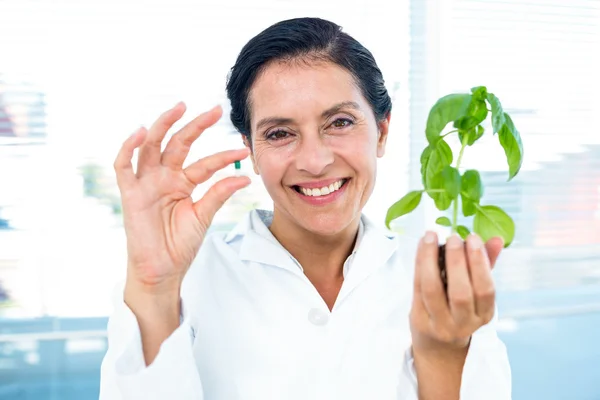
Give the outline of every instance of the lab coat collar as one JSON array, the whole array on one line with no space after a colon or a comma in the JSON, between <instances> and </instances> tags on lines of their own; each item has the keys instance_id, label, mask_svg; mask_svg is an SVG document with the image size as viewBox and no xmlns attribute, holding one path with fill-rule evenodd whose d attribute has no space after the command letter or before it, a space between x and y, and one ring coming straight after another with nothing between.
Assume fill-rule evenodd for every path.
<instances>
[{"instance_id":1,"label":"lab coat collar","mask_svg":"<svg viewBox=\"0 0 600 400\"><path fill-rule=\"evenodd\" d=\"M230 243L236 240L241 240L240 253L240 258L245 261L251 261L288 269L295 273L303 273L301 266L282 245L278 242L269 229L272 219L272 212L264 210L252 210L240 223L235 226L225 238L226 243ZM344 267L345 284L342 292L348 292L364 279L374 270L384 264L398 247L399 241L397 236L377 225L363 214L355 247Z\"/></svg>"},{"instance_id":2,"label":"lab coat collar","mask_svg":"<svg viewBox=\"0 0 600 400\"><path fill-rule=\"evenodd\" d=\"M348 260L349 266L348 273L345 275L344 282L336 300L335 307L339 305L350 292L366 279L375 271L386 264L388 261L398 249L399 245L399 237L395 234L379 226L364 214L360 217L364 225L364 231L362 239L357 247Z\"/></svg>"},{"instance_id":3,"label":"lab coat collar","mask_svg":"<svg viewBox=\"0 0 600 400\"><path fill-rule=\"evenodd\" d=\"M269 229L272 219L272 212L265 210L255 210L248 213L230 232L225 238L226 243L231 243L238 240L241 240L239 256L242 261L251 261L283 268L296 273L302 273L299 264L283 246L278 242Z\"/></svg>"}]
</instances>

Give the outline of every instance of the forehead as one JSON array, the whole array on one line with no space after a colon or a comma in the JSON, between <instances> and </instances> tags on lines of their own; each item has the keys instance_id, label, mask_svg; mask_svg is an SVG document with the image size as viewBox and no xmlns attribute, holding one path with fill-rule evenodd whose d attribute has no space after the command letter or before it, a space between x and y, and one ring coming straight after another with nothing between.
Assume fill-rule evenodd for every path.
<instances>
[{"instance_id":1,"label":"forehead","mask_svg":"<svg viewBox=\"0 0 600 400\"><path fill-rule=\"evenodd\" d=\"M348 71L332 63L326 62L303 63L299 62L273 62L267 66L255 81L249 94L252 127L259 119L272 116L300 119L313 114L318 114L335 104L348 101L353 101L359 104L361 108L369 107L353 77Z\"/></svg>"}]
</instances>

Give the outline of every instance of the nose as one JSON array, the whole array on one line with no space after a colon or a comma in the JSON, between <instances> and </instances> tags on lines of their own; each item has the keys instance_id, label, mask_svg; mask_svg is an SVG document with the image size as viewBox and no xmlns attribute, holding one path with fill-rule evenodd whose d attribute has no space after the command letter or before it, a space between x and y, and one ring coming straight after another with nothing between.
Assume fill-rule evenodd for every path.
<instances>
[{"instance_id":1,"label":"nose","mask_svg":"<svg viewBox=\"0 0 600 400\"><path fill-rule=\"evenodd\" d=\"M330 147L324 141L322 135L319 134L315 135L306 135L302 138L301 145L297 148L296 159L296 166L298 170L305 171L312 175L322 175L327 167L333 163L334 159L334 154Z\"/></svg>"}]
</instances>

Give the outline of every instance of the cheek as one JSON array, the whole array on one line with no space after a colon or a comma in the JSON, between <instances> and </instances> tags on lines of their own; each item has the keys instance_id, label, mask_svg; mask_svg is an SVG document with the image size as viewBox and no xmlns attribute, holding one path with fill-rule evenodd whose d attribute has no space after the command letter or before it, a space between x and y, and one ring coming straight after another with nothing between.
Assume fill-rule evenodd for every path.
<instances>
[{"instance_id":1,"label":"cheek","mask_svg":"<svg viewBox=\"0 0 600 400\"><path fill-rule=\"evenodd\" d=\"M351 136L332 141L332 143L336 153L340 156L351 166L361 172L366 168L370 168L375 162L377 152L376 141L372 139L370 134Z\"/></svg>"},{"instance_id":2,"label":"cheek","mask_svg":"<svg viewBox=\"0 0 600 400\"><path fill-rule=\"evenodd\" d=\"M255 149L255 163L259 174L267 187L271 187L275 185L279 185L291 159L291 150L283 147L279 148L273 147L269 148L264 147L262 148Z\"/></svg>"}]
</instances>

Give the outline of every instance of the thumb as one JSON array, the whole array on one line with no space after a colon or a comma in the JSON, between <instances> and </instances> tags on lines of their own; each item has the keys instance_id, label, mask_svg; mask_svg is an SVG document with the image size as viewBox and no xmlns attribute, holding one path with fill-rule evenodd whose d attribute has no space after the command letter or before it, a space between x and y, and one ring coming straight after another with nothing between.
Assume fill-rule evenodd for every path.
<instances>
[{"instance_id":1,"label":"thumb","mask_svg":"<svg viewBox=\"0 0 600 400\"><path fill-rule=\"evenodd\" d=\"M227 177L217 182L205 193L203 197L194 204L194 210L199 220L204 226L206 229L210 225L214 216L217 212L232 195L238 190L249 185L251 180L245 176L241 176L239 177Z\"/></svg>"}]
</instances>

